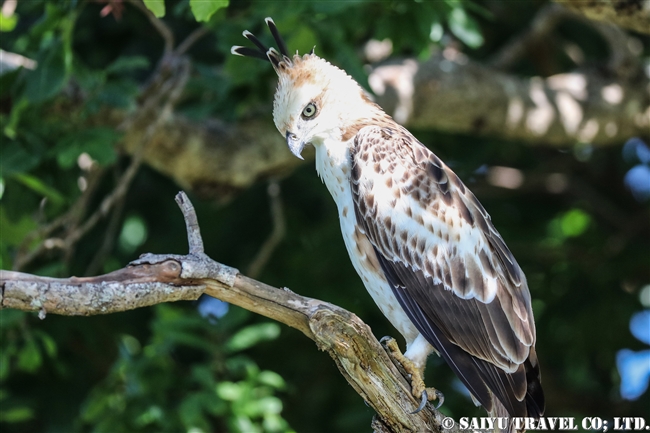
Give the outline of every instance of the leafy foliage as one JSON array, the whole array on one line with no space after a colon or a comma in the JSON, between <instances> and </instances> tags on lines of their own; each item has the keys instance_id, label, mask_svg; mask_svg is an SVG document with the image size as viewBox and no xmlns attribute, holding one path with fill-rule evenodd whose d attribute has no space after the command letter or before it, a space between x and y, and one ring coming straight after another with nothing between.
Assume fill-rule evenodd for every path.
<instances>
[{"instance_id":1,"label":"leafy foliage","mask_svg":"<svg viewBox=\"0 0 650 433\"><path fill-rule=\"evenodd\" d=\"M193 13L197 21L209 21L213 14L220 9L227 7L229 3L229 0L217 0L208 2L199 0L190 0L190 6Z\"/></svg>"},{"instance_id":2,"label":"leafy foliage","mask_svg":"<svg viewBox=\"0 0 650 433\"><path fill-rule=\"evenodd\" d=\"M2 431L292 431L367 431L372 413L339 375L331 360L301 335L232 307L221 318L203 318L196 304L168 305L111 316L86 318L48 317L43 322L34 315L10 310L0 310L0 420ZM164 43L142 10L120 0L96 2L20 1L13 16L0 19L0 48L32 60L37 64L0 73L0 264L6 270L43 244L44 252L21 269L31 273L55 276L81 275L118 269L143 252L182 252L186 247L184 225L172 199L178 187L149 167L141 167L123 202L67 250L60 242L67 229L77 232L132 164L122 147L126 127L111 116L117 109L136 117L155 75L167 66L161 59ZM640 163L622 158L620 148L594 149L582 142L573 149L532 148L496 139L413 131L454 169L478 195L528 276L537 323L538 345L550 414L584 416L639 416L649 403L648 392L632 403L619 400L615 353L622 348L645 349L628 331L628 320L641 306L636 293L649 284L647 202L627 190L623 178ZM172 29L178 41L204 25L208 34L190 47L191 74L175 110L196 121L218 118L226 122L256 117L269 118L273 72L268 65L229 56L230 45L242 43L241 31L248 28L270 45L271 37L262 29L264 16L273 16L292 50L315 51L346 70L363 85L367 83L362 47L371 38L392 40L393 55L425 59L436 50L457 49L478 60L488 59L501 45L526 28L539 5L524 1L504 8L494 3L390 1L376 2L312 1L279 2L173 1L144 0L144 5ZM395 334L363 289L346 256L333 203L311 167L302 167L281 183L288 233L259 279L350 308L372 326L376 336ZM208 251L215 259L244 270L271 230L266 188L259 184L223 205L194 198ZM482 413L456 390L452 372L438 359L431 358L427 381L446 392L445 412L456 417ZM534 47L536 53L516 66L517 73L533 75L563 72L575 66L565 51ZM589 65L604 63L608 52L597 38L586 38L580 28L560 28L561 46L579 46ZM527 180L521 188L508 190L490 185L481 166L515 166ZM63 216L67 218L51 233L42 231ZM648 39L640 41L647 60Z\"/></svg>"},{"instance_id":3,"label":"leafy foliage","mask_svg":"<svg viewBox=\"0 0 650 433\"><path fill-rule=\"evenodd\" d=\"M238 330L248 316L248 312L236 309L215 323L196 316L188 315L180 308L167 305L157 305L151 322L152 334L144 346L133 336L124 333L119 340L119 355L107 376L90 394L82 407L80 424L92 426L91 431L184 431L203 432L212 431L214 423L224 422L229 431L249 432L266 431L288 431L288 424L281 416L282 402L275 394L286 387L284 381L276 372L260 371L259 367L241 351L263 340L274 339L279 335L279 325L272 322L246 326ZM178 365L177 356L190 356L195 359L186 371Z\"/></svg>"},{"instance_id":4,"label":"leafy foliage","mask_svg":"<svg viewBox=\"0 0 650 433\"><path fill-rule=\"evenodd\" d=\"M146 7L153 13L155 17L160 18L164 17L166 10L164 0L143 0Z\"/></svg>"}]
</instances>

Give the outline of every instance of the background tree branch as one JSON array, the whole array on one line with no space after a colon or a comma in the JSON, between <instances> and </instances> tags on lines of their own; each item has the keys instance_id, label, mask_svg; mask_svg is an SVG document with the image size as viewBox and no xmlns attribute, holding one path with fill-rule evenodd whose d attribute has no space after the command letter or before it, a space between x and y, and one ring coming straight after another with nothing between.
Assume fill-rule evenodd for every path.
<instances>
[{"instance_id":1,"label":"background tree branch","mask_svg":"<svg viewBox=\"0 0 650 433\"><path fill-rule=\"evenodd\" d=\"M460 134L489 136L531 144L567 147L579 142L602 146L620 144L633 135L645 135L650 127L650 83L634 55L630 53L627 35L611 25L591 21L558 4L550 4L539 11L529 30L513 39L487 64L475 62L451 46L422 62L411 59L395 60L373 67L367 79L379 105L405 126L425 130L437 130ZM292 157L270 120L247 119L232 125L212 118L198 124L173 114L152 139L144 158L148 164L175 179L178 184L206 196L226 197L263 179L288 173L302 162ZM524 55L532 43L541 41L562 22L573 18L595 28L609 45L610 57L606 72L592 68L544 77L523 77L505 71ZM125 138L123 147L132 153L141 131L134 127ZM119 119L122 114L117 112L108 118Z\"/></svg>"},{"instance_id":2,"label":"background tree branch","mask_svg":"<svg viewBox=\"0 0 650 433\"><path fill-rule=\"evenodd\" d=\"M648 78L629 51L627 37L617 28L587 19L558 4L550 4L539 11L529 30L515 38L487 63L476 62L451 46L422 62L411 59L395 60L373 66L367 80L379 104L400 123L412 128L500 138L529 144L569 147L580 141L602 147L619 144L632 136L644 136L650 127L650 90ZM214 118L194 122L164 107L162 99L174 86L175 100L182 99L185 81L177 79L181 65L189 66L189 60L183 56L189 47L208 32L204 27L194 30L175 51L169 28L137 1L130 1L144 12L165 39L165 52L155 72L141 92L137 113L116 109L88 119L93 125L115 127L125 131L122 147L133 155L144 140L148 143L143 152L144 162L172 178L183 188L207 197L227 198L259 181L288 174L301 163L290 154L270 118L243 119L233 123ZM557 25L568 19L577 19L594 27L609 44L611 56L607 72L591 67L545 77L525 77L505 71L526 53L532 43L546 38ZM623 9L611 2L561 2L570 8L608 8L614 8L623 15ZM640 20L647 12L641 11L632 15ZM152 135L146 130L154 123L156 127Z\"/></svg>"},{"instance_id":3,"label":"background tree branch","mask_svg":"<svg viewBox=\"0 0 650 433\"><path fill-rule=\"evenodd\" d=\"M370 75L369 82L379 104L399 121L409 127L498 137L532 144L568 147L579 141L604 146L620 143L630 136L645 134L650 126L650 96L646 80L627 82L603 77L595 72L576 72L547 77L525 78L502 72L470 60L461 53L455 55L442 53L423 63L407 60L376 67ZM223 197L246 188L260 180L288 173L302 162L288 153L283 139L269 120L251 119L232 124L213 119L196 123L173 113L154 133L144 155L145 162L170 177L180 185L204 196ZM133 127L124 138L124 147L131 153L140 140L141 130ZM127 113L115 112L109 118L119 120ZM305 160L311 160L308 152Z\"/></svg>"},{"instance_id":4,"label":"background tree branch","mask_svg":"<svg viewBox=\"0 0 650 433\"><path fill-rule=\"evenodd\" d=\"M650 34L650 1L646 0L597 0L593 1L575 0L553 0L563 6L584 15L591 20L604 21L641 33Z\"/></svg>"}]
</instances>

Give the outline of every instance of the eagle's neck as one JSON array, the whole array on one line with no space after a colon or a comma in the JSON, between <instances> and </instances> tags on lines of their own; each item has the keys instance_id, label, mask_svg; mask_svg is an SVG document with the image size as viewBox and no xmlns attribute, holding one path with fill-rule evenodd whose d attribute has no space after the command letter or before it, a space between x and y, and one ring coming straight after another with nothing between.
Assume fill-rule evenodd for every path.
<instances>
[{"instance_id":1,"label":"eagle's neck","mask_svg":"<svg viewBox=\"0 0 650 433\"><path fill-rule=\"evenodd\" d=\"M354 136L347 141L342 141L340 136L336 138L313 142L316 152L316 169L329 191L337 205L342 235L353 266L361 278L366 288L379 307L389 320L405 337L413 358L418 365L422 365L432 347L425 341L421 344L415 344L419 332L402 309L394 295L390 286L384 277L372 246L357 221L350 179L351 175L351 151L354 144ZM421 351L425 356L418 355Z\"/></svg>"},{"instance_id":2,"label":"eagle's neck","mask_svg":"<svg viewBox=\"0 0 650 433\"><path fill-rule=\"evenodd\" d=\"M338 137L329 137L324 140L314 143L316 154L316 169L323 182L324 182L341 212L341 207L351 201L350 176L351 165L350 154L350 146L353 141L343 142Z\"/></svg>"},{"instance_id":3,"label":"eagle's neck","mask_svg":"<svg viewBox=\"0 0 650 433\"><path fill-rule=\"evenodd\" d=\"M360 105L353 120L342 117L341 121L347 120L340 128L334 129L324 137L318 137L312 142L316 151L316 169L341 211L343 204L351 200L350 178L351 166L351 151L355 142L355 137L360 130L367 126L389 126L397 128L398 126L391 117L386 114L375 104L368 101Z\"/></svg>"}]
</instances>

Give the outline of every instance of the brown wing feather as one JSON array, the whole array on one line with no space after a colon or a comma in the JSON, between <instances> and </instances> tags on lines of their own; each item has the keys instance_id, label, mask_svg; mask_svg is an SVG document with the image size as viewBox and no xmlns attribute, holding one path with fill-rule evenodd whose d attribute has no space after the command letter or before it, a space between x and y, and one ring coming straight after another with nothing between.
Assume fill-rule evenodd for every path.
<instances>
[{"instance_id":1,"label":"brown wing feather","mask_svg":"<svg viewBox=\"0 0 650 433\"><path fill-rule=\"evenodd\" d=\"M443 356L480 402L490 411L493 405L488 388L501 402L512 416L542 415L544 405L536 356L529 359L534 352L535 332L529 293L524 275L494 226L484 208L453 172L407 131L395 123L384 126L368 126L357 132L352 153L352 188L357 220L374 247L381 266L400 303L418 329Z\"/></svg>"}]
</instances>

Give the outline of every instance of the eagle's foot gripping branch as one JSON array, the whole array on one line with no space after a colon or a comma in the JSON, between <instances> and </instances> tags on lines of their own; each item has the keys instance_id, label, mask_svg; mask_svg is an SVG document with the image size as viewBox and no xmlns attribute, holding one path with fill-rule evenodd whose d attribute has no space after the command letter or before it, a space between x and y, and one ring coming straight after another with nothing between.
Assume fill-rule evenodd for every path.
<instances>
[{"instance_id":1,"label":"eagle's foot gripping branch","mask_svg":"<svg viewBox=\"0 0 650 433\"><path fill-rule=\"evenodd\" d=\"M404 371L408 374L407 378L410 379L412 394L415 397L420 399L420 403L417 409L410 414L415 414L421 411L429 400L431 401L438 400L438 404L434 407L437 409L444 403L444 394L440 391L432 387L427 388L424 382L423 375L424 371L419 369L416 365L401 352L395 339L387 336L381 339L381 343L384 347L392 361L397 362L403 367Z\"/></svg>"}]
</instances>

